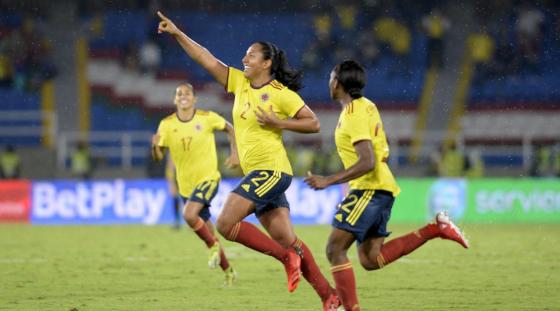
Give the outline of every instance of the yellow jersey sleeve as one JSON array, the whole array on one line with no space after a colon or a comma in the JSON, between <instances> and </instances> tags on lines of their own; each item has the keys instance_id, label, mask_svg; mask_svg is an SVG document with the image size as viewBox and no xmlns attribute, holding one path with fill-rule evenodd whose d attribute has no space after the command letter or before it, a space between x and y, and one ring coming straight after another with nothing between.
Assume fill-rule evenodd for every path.
<instances>
[{"instance_id":1,"label":"yellow jersey sleeve","mask_svg":"<svg viewBox=\"0 0 560 311\"><path fill-rule=\"evenodd\" d=\"M286 88L281 91L282 93L281 97L281 102L279 106L280 111L284 114L292 118L305 106L305 103L301 97L295 92Z\"/></svg>"},{"instance_id":2,"label":"yellow jersey sleeve","mask_svg":"<svg viewBox=\"0 0 560 311\"><path fill-rule=\"evenodd\" d=\"M226 126L226 120L215 112L209 111L208 122L209 125L212 129L217 130L224 130Z\"/></svg>"},{"instance_id":3,"label":"yellow jersey sleeve","mask_svg":"<svg viewBox=\"0 0 560 311\"><path fill-rule=\"evenodd\" d=\"M226 87L226 91L229 93L232 93L237 94L241 87L242 88L244 83L247 83L247 80L244 75L242 71L233 67L229 67L228 70L228 75Z\"/></svg>"}]
</instances>

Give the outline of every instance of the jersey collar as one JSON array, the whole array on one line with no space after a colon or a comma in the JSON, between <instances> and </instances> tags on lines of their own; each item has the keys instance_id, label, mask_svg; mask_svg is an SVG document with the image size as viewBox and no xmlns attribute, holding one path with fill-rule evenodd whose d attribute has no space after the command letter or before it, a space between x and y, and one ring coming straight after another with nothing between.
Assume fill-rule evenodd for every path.
<instances>
[{"instance_id":1,"label":"jersey collar","mask_svg":"<svg viewBox=\"0 0 560 311\"><path fill-rule=\"evenodd\" d=\"M268 85L273 81L276 79L272 78L269 81L257 87L252 85L253 84L249 83L251 88L257 90L262 88Z\"/></svg>"},{"instance_id":2,"label":"jersey collar","mask_svg":"<svg viewBox=\"0 0 560 311\"><path fill-rule=\"evenodd\" d=\"M197 112L197 108L196 110L195 108L193 114L191 118L187 120L182 120L179 116L177 112L175 113L176 117L180 122L187 123L193 120Z\"/></svg>"}]
</instances>

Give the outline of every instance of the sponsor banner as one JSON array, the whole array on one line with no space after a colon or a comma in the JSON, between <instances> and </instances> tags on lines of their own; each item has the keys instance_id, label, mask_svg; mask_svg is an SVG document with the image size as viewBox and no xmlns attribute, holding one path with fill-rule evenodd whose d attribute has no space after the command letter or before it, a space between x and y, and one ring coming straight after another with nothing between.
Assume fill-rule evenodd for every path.
<instances>
[{"instance_id":1,"label":"sponsor banner","mask_svg":"<svg viewBox=\"0 0 560 311\"><path fill-rule=\"evenodd\" d=\"M114 180L105 181L78 182L74 181L38 181L33 183L32 198L32 213L31 220L33 224L131 224L135 223L144 224L166 224L174 222L172 201L168 193L166 180ZM290 206L292 219L294 224L326 224L330 222L336 206L342 197L342 186L335 186L323 191L314 191L306 186L302 180L295 179L286 193ZM235 188L240 179L228 179L221 182L216 196L212 202L211 211L213 220L215 220L227 198L228 194ZM254 215L246 219L252 222L258 222Z\"/></svg>"},{"instance_id":2,"label":"sponsor banner","mask_svg":"<svg viewBox=\"0 0 560 311\"><path fill-rule=\"evenodd\" d=\"M171 218L171 200L167 191L167 183L163 180L119 180L103 181L80 182L72 181L56 181L52 182L40 181L33 183L32 196L32 215L31 220L33 224L128 224L132 223L153 224L164 222Z\"/></svg>"},{"instance_id":3,"label":"sponsor banner","mask_svg":"<svg viewBox=\"0 0 560 311\"><path fill-rule=\"evenodd\" d=\"M535 222L560 222L560 184L559 180L515 179L485 179L481 180L451 179L400 179L399 183L402 189L394 204L391 219L391 223L424 223L432 220L437 212L445 210L459 223L512 223ZM26 197L25 193L29 193L29 183L18 190L22 199L14 200L13 192L4 187L0 193L1 202L11 202L0 209L0 219L6 219L1 213L7 213L18 219L29 219L29 196L32 203L31 223L38 224L167 224L174 222L172 203L165 180L111 180L86 182L68 181L39 181L33 183L31 194ZM301 178L295 178L286 193L290 205L292 222L296 224L330 224L337 206L346 192L345 186L339 185L333 186L321 191L315 191L307 187ZM217 217L230 192L238 183L240 179L226 179L221 182L216 196L212 202L211 211L213 221ZM246 219L252 222L259 222L253 215Z\"/></svg>"},{"instance_id":4,"label":"sponsor banner","mask_svg":"<svg viewBox=\"0 0 560 311\"><path fill-rule=\"evenodd\" d=\"M496 179L492 180L486 179L487 180L473 181L469 183L468 202L469 207L466 212L465 221L480 223L518 223L522 222L531 223L560 223L560 179Z\"/></svg>"},{"instance_id":5,"label":"sponsor banner","mask_svg":"<svg viewBox=\"0 0 560 311\"><path fill-rule=\"evenodd\" d=\"M30 195L31 183L26 180L15 180L0 181L0 222L29 222L30 208L31 207L30 200Z\"/></svg>"},{"instance_id":6,"label":"sponsor banner","mask_svg":"<svg viewBox=\"0 0 560 311\"><path fill-rule=\"evenodd\" d=\"M469 223L560 223L560 180L556 179L482 179L478 180L452 179L439 179L433 181L430 186L428 192L418 185L406 184L420 197L424 192L428 195L427 201L428 207L427 219L431 219L435 213L441 210L447 210L454 219L460 222Z\"/></svg>"}]
</instances>

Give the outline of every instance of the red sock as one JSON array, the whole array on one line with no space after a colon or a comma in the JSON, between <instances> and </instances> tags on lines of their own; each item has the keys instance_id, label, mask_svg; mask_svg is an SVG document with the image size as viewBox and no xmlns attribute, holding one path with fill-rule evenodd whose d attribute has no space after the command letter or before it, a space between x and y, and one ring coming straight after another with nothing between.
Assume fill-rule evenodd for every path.
<instances>
[{"instance_id":1,"label":"red sock","mask_svg":"<svg viewBox=\"0 0 560 311\"><path fill-rule=\"evenodd\" d=\"M331 267L331 272L336 285L337 293L346 311L351 311L349 310L355 311L360 310L356 290L355 278L354 275L351 262L348 262L344 264Z\"/></svg>"},{"instance_id":2,"label":"red sock","mask_svg":"<svg viewBox=\"0 0 560 311\"><path fill-rule=\"evenodd\" d=\"M205 242L208 248L209 248L215 244L216 240L214 236L203 219L199 218L197 222L192 229L198 236L201 239Z\"/></svg>"},{"instance_id":3,"label":"red sock","mask_svg":"<svg viewBox=\"0 0 560 311\"><path fill-rule=\"evenodd\" d=\"M380 269L381 268L397 259L410 253L424 244L425 242L438 236L439 232L436 224L429 224L416 231L394 239L384 244L381 249L381 254L376 258Z\"/></svg>"},{"instance_id":4,"label":"red sock","mask_svg":"<svg viewBox=\"0 0 560 311\"><path fill-rule=\"evenodd\" d=\"M302 249L302 255L301 270L304 277L313 287L317 293L320 297L322 301L326 301L330 296L333 291L325 277L324 277L316 263L312 254L308 247L298 238L292 245L293 247Z\"/></svg>"},{"instance_id":5,"label":"red sock","mask_svg":"<svg viewBox=\"0 0 560 311\"><path fill-rule=\"evenodd\" d=\"M230 232L228 238L228 239L242 244L252 249L275 258L282 262L286 256L286 249L278 243L262 232L255 226L247 222L243 221L236 224Z\"/></svg>"},{"instance_id":6,"label":"red sock","mask_svg":"<svg viewBox=\"0 0 560 311\"><path fill-rule=\"evenodd\" d=\"M225 255L224 248L223 248L220 243L220 266L224 271L230 267L229 263ZM217 237L216 240L217 241L218 241Z\"/></svg>"}]
</instances>

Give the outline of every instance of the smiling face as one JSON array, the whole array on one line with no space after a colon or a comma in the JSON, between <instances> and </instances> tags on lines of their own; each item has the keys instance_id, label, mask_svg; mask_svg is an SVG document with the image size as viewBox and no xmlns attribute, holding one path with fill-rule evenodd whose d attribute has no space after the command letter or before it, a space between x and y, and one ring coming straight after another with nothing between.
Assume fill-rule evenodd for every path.
<instances>
[{"instance_id":1,"label":"smiling face","mask_svg":"<svg viewBox=\"0 0 560 311\"><path fill-rule=\"evenodd\" d=\"M250 80L260 76L265 72L269 72L271 64L272 63L270 59L265 60L262 50L262 46L258 43L255 43L250 46L246 52L246 54L243 58L242 61L244 68L244 76Z\"/></svg>"},{"instance_id":2,"label":"smiling face","mask_svg":"<svg viewBox=\"0 0 560 311\"><path fill-rule=\"evenodd\" d=\"M194 94L192 86L189 84L182 84L177 87L175 95L174 102L178 110L187 110L193 108L196 102L197 98Z\"/></svg>"}]
</instances>

